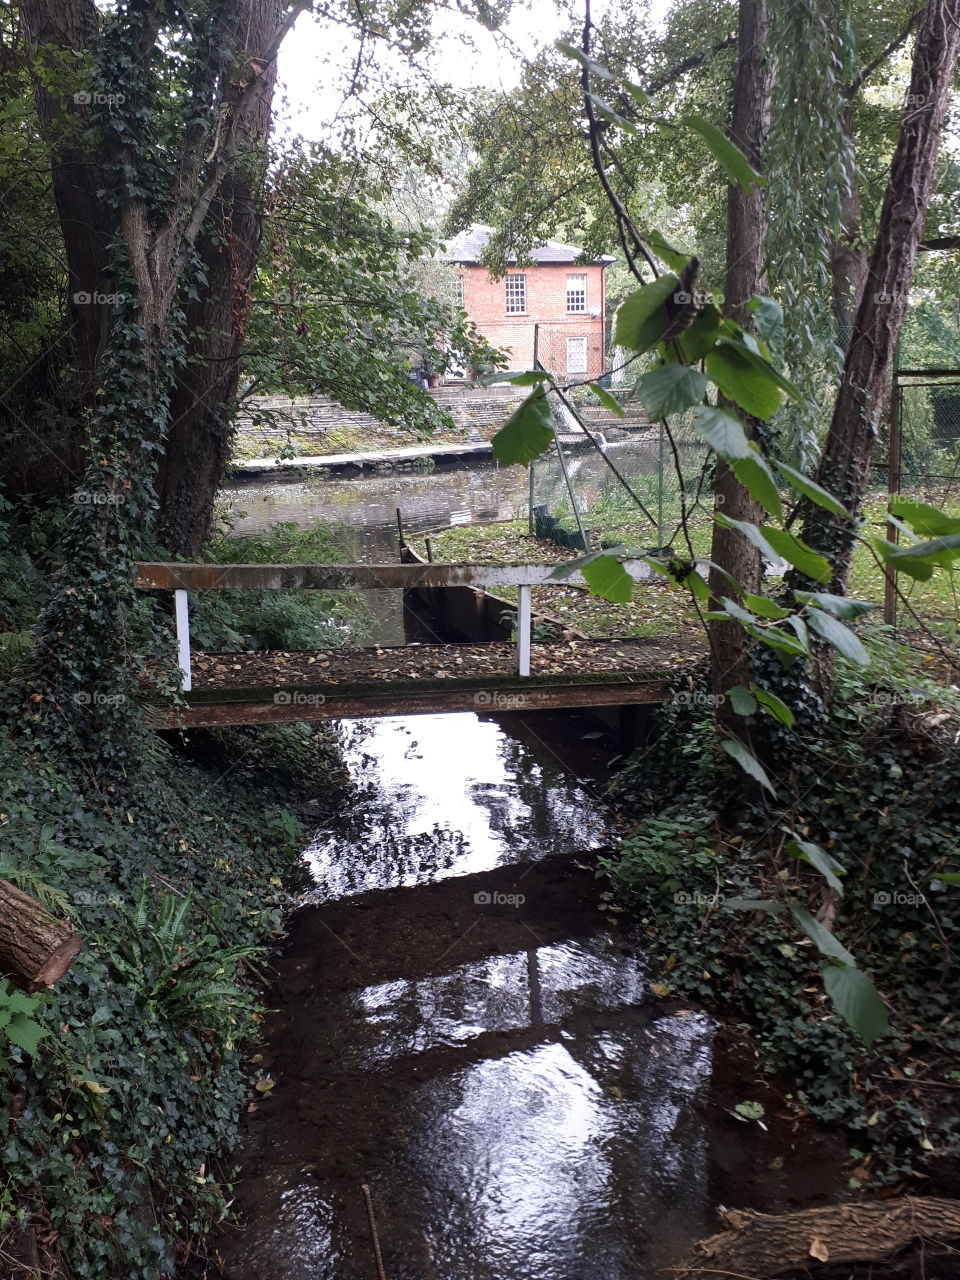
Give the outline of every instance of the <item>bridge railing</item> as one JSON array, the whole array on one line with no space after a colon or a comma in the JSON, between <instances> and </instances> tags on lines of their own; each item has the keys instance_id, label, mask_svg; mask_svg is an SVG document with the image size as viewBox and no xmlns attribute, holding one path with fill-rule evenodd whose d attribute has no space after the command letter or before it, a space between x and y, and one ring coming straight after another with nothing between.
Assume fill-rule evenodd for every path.
<instances>
[{"instance_id":1,"label":"bridge railing","mask_svg":"<svg viewBox=\"0 0 960 1280\"><path fill-rule=\"evenodd\" d=\"M517 669L519 676L530 676L531 638L531 587L540 586L585 585L580 572L569 573L562 578L554 577L559 565L398 564L378 565L333 565L195 564L171 562L142 562L137 565L135 587L144 590L170 590L174 592L178 662L183 675L183 689L190 691L192 680L188 593L192 590L330 590L444 588L468 586L478 588L511 586L518 588ZM624 567L631 577L639 581L650 576L649 566L640 560L625 560Z\"/></svg>"}]
</instances>

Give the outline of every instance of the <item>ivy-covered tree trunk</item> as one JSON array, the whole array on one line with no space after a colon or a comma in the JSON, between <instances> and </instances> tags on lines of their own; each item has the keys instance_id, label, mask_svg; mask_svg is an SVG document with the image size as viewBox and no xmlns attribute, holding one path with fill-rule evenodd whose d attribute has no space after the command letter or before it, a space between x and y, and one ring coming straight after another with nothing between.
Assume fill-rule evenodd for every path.
<instances>
[{"instance_id":1,"label":"ivy-covered tree trunk","mask_svg":"<svg viewBox=\"0 0 960 1280\"><path fill-rule=\"evenodd\" d=\"M955 71L960 30L960 0L929 0L917 30L910 82L866 280L858 308L843 375L817 477L820 484L844 503L852 518L843 519L808 501L803 506L803 538L810 546L828 557L835 571L831 590L841 594L845 591L856 532L856 517L868 485L870 462L883 411L889 375L913 277L917 249L923 235L924 219L935 180L940 136ZM825 651L820 666L820 684L828 686L832 651ZM809 585L801 578L796 585Z\"/></svg>"},{"instance_id":2,"label":"ivy-covered tree trunk","mask_svg":"<svg viewBox=\"0 0 960 1280\"><path fill-rule=\"evenodd\" d=\"M739 11L737 72L734 87L730 136L758 172L762 168L764 148L769 126L769 72L765 53L769 28L767 0L741 0ZM726 264L724 283L724 313L744 327L749 323L748 300L761 292L764 269L763 249L766 223L762 189L754 184L747 192L734 182L728 186ZM733 685L750 683L749 642L742 627L733 620L711 622L712 681L715 694L722 694ZM756 592L760 585L762 569L760 554L739 532L715 525L711 553L713 562L735 578L747 592ZM718 511L734 519L758 525L763 511L719 457L714 499ZM725 577L715 569L710 572L710 589L715 598L731 593ZM725 720L725 704L721 704L720 719Z\"/></svg>"},{"instance_id":3,"label":"ivy-covered tree trunk","mask_svg":"<svg viewBox=\"0 0 960 1280\"><path fill-rule=\"evenodd\" d=\"M182 95L173 101L155 63L168 52L170 12L163 0L151 0L110 15L97 15L88 0L21 0L38 57L76 70L80 56L88 58L93 88L82 90L92 110L87 136L97 139L85 156L100 182L95 208L86 215L116 232L108 254L91 251L91 231L74 217L90 192L82 185L75 208L69 198L78 163L58 142L64 118L56 115L44 72L37 75L37 101L49 113L51 158L64 244L72 278L93 282L88 291L115 295L103 308L101 335L89 371L90 444L87 468L70 509L63 537L64 564L38 630L34 675L35 695L71 746L88 754L95 765L122 774L136 749L138 718L133 709L141 641L132 634L134 562L150 546L156 523L158 466L171 427L172 397L178 392L180 413L199 412L191 372L187 305L197 300L196 319L217 321L216 333L207 336L209 358L199 366L210 370L227 344L235 360L238 325L235 292L212 296L229 282L233 258L205 278L197 248L215 203L246 161L245 143L266 131L274 80L274 61L282 35L306 4L287 5L283 0L252 0L242 12L223 2L182 17L190 35L169 73L182 77ZM250 234L240 265L249 281L258 242ZM216 379L206 385L211 397L224 386ZM225 195L227 209L238 193Z\"/></svg>"},{"instance_id":4,"label":"ivy-covered tree trunk","mask_svg":"<svg viewBox=\"0 0 960 1280\"><path fill-rule=\"evenodd\" d=\"M862 212L859 188L852 174L850 180L841 196L840 207L840 234L832 238L830 245L830 261L834 310L838 342L842 350L846 351L849 345L867 271L867 260L862 241ZM844 116L843 129L852 156L852 110L848 103Z\"/></svg>"}]
</instances>

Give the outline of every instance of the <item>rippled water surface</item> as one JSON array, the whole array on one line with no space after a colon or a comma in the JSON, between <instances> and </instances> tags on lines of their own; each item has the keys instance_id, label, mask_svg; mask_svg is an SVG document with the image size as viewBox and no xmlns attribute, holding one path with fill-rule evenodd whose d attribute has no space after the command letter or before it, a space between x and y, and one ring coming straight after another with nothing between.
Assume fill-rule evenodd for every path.
<instances>
[{"instance_id":1,"label":"rippled water surface","mask_svg":"<svg viewBox=\"0 0 960 1280\"><path fill-rule=\"evenodd\" d=\"M714 1226L717 1202L774 1209L815 1202L834 1185L834 1166L815 1140L773 1121L769 1134L734 1118L735 1101L763 1096L761 1086L721 1052L716 1024L703 1013L652 1002L642 945L609 922L599 907L591 851L604 843L606 819L593 782L610 749L581 741L585 721L569 720L566 748L583 783L559 762L538 718L498 721L467 714L360 722L344 727L354 784L337 815L317 831L306 852L315 902L295 915L280 970L262 1070L277 1083L246 1118L238 1204L245 1226L224 1236L219 1247L230 1280L363 1280L377 1275L362 1187L368 1185L389 1280L651 1280Z\"/></svg>"}]
</instances>

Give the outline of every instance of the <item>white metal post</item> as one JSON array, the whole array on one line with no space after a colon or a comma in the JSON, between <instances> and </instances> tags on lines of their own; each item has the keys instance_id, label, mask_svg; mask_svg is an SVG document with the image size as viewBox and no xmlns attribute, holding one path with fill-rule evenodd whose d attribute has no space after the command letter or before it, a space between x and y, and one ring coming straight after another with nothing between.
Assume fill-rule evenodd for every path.
<instances>
[{"instance_id":1,"label":"white metal post","mask_svg":"<svg viewBox=\"0 0 960 1280\"><path fill-rule=\"evenodd\" d=\"M518 675L523 676L530 676L531 650L531 585L519 585L518 592Z\"/></svg>"},{"instance_id":2,"label":"white metal post","mask_svg":"<svg viewBox=\"0 0 960 1280\"><path fill-rule=\"evenodd\" d=\"M188 591L181 589L175 589L174 593L175 601L175 614L176 632L178 644L178 662L183 675L183 691L190 691L192 686L190 637L189 632Z\"/></svg>"}]
</instances>

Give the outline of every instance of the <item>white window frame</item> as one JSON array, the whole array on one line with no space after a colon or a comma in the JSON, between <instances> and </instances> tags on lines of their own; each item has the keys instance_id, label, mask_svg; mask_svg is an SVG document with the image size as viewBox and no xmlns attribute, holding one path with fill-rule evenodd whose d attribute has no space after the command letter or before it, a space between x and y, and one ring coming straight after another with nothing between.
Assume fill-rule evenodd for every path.
<instances>
[{"instance_id":1,"label":"white window frame","mask_svg":"<svg viewBox=\"0 0 960 1280\"><path fill-rule=\"evenodd\" d=\"M588 372L589 356L588 340L586 336L575 336L566 338L566 373L571 374L584 374ZM576 349L582 352L581 356L572 358L572 352ZM573 344L581 344L575 348Z\"/></svg>"},{"instance_id":2,"label":"white window frame","mask_svg":"<svg viewBox=\"0 0 960 1280\"><path fill-rule=\"evenodd\" d=\"M508 273L505 282L505 308L507 314L526 314L527 308L526 274L521 273Z\"/></svg>"},{"instance_id":3,"label":"white window frame","mask_svg":"<svg viewBox=\"0 0 960 1280\"><path fill-rule=\"evenodd\" d=\"M454 277L453 290L454 288L454 303L462 308L464 304L464 278L463 273L457 272Z\"/></svg>"},{"instance_id":4,"label":"white window frame","mask_svg":"<svg viewBox=\"0 0 960 1280\"><path fill-rule=\"evenodd\" d=\"M566 278L567 282L566 295L568 313L582 314L587 312L587 273L569 273Z\"/></svg>"}]
</instances>

